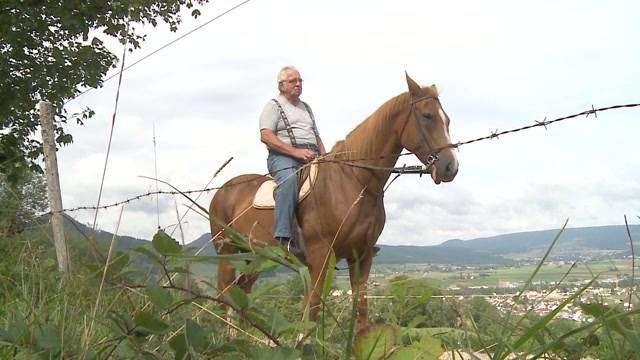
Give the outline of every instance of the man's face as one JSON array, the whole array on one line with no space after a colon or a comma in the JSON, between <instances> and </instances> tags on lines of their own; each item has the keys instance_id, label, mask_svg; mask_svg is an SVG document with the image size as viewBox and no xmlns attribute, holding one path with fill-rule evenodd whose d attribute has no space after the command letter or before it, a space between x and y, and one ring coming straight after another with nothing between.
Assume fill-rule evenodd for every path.
<instances>
[{"instance_id":1,"label":"man's face","mask_svg":"<svg viewBox=\"0 0 640 360\"><path fill-rule=\"evenodd\" d=\"M298 71L292 70L287 70L284 74L284 79L280 81L279 87L281 92L287 96L296 98L300 96L302 92L302 80Z\"/></svg>"}]
</instances>

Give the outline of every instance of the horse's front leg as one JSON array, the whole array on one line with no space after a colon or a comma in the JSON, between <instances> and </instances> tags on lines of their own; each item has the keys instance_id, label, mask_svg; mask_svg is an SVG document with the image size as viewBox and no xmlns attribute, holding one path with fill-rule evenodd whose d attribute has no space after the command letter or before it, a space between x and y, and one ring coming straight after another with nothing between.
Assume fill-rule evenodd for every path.
<instances>
[{"instance_id":1,"label":"horse's front leg","mask_svg":"<svg viewBox=\"0 0 640 360\"><path fill-rule=\"evenodd\" d=\"M363 255L357 260L355 259L348 259L352 292L354 296L357 294L357 311L356 332L360 332L364 330L368 327L368 307L366 295L367 295L367 289L366 285L372 264L373 251L372 247L365 250Z\"/></svg>"},{"instance_id":2,"label":"horse's front leg","mask_svg":"<svg viewBox=\"0 0 640 360\"><path fill-rule=\"evenodd\" d=\"M321 307L321 295L327 271L327 267L329 263L328 258L330 253L329 249L322 247L307 247L307 261L309 268L311 282L309 291L305 294L304 309L304 314L305 318L311 321L315 321L318 313Z\"/></svg>"}]
</instances>

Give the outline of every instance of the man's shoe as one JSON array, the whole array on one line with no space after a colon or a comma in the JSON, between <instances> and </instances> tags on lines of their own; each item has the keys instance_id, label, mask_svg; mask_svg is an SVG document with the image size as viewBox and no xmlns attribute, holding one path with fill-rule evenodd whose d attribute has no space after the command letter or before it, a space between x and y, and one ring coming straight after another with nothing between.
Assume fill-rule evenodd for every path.
<instances>
[{"instance_id":1,"label":"man's shoe","mask_svg":"<svg viewBox=\"0 0 640 360\"><path fill-rule=\"evenodd\" d=\"M275 237L276 240L285 250L293 255L305 265L307 265L306 259L304 251L300 248L296 242L290 238L286 237Z\"/></svg>"}]
</instances>

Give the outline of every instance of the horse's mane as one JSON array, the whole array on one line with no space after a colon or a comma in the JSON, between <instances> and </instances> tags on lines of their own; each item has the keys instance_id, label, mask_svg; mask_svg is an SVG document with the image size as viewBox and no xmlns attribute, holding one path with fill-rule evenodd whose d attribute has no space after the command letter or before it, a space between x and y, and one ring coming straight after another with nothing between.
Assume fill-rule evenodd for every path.
<instances>
[{"instance_id":1,"label":"horse's mane","mask_svg":"<svg viewBox=\"0 0 640 360\"><path fill-rule=\"evenodd\" d=\"M389 127L393 125L388 121L396 112L405 110L410 100L409 92L405 92L392 98L383 104L374 112L351 131L347 135L344 140L341 140L335 143L330 152L336 158L344 158L349 156L346 152L354 149L347 149L347 144L361 143L364 139L368 139L372 138L373 134L378 134L382 131L390 131ZM438 97L438 91L435 85L422 88L423 96Z\"/></svg>"}]
</instances>

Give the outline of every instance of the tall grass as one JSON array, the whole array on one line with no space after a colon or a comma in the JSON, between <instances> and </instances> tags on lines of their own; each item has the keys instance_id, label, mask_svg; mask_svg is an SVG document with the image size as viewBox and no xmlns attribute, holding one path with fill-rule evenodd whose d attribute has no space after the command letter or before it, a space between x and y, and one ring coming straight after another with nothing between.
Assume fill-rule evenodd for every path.
<instances>
[{"instance_id":1,"label":"tall grass","mask_svg":"<svg viewBox=\"0 0 640 360\"><path fill-rule=\"evenodd\" d=\"M301 319L303 300L299 295L308 287L308 275L298 275L298 269L278 247L255 249L250 253L219 257L232 261L239 270L263 273L285 264L292 276L278 276L258 282L250 295L233 286L224 294L214 287L213 281L184 282L189 264L212 261L214 257L194 257L166 233L159 232L148 247L111 255L108 267L78 251L84 247L75 241L71 244L75 273L66 281L62 281L56 270L52 245L45 230L33 230L0 242L0 250L4 255L0 267L0 358L98 358L213 359L217 358L260 359L436 359L444 353L483 353L494 359L549 357L575 359L588 356L604 359L631 359L640 353L637 296L632 287L630 305L606 305L602 299L587 301L582 296L596 281L598 274L548 312L540 316L529 311L521 314L514 310L506 314L492 312L488 321L465 301L450 300L447 306L433 306L433 293L445 291L427 286L416 288L408 280L398 281L384 291L393 298L389 302L373 305L378 323L362 333L354 333L356 294L337 297L328 295L333 287L330 275L322 289L324 309L315 324ZM591 318L582 324L557 320L557 314L569 304L576 304ZM433 311L451 311L455 323L437 328L426 328ZM515 300L521 300L562 234L561 230ZM221 305L229 306L235 310L228 319ZM231 336L226 331L230 324L240 330ZM566 281L570 271L557 281L556 287ZM234 240L242 247L245 240L237 234ZM148 260L142 263L136 260L141 256ZM335 260L329 259L332 268Z\"/></svg>"}]
</instances>

